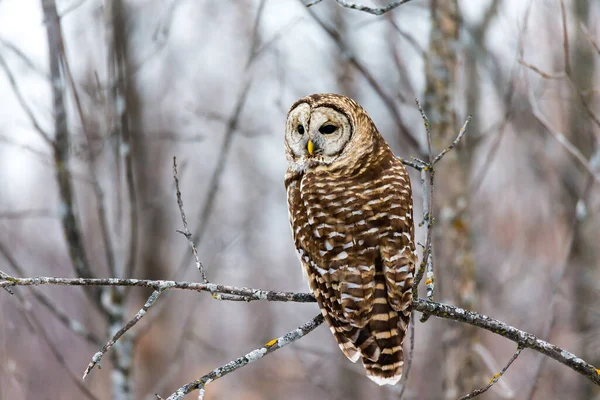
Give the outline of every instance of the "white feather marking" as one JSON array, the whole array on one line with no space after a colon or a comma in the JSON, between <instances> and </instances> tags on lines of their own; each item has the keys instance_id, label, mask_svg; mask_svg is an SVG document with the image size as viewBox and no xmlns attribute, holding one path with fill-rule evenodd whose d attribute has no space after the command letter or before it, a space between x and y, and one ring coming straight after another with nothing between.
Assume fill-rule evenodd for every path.
<instances>
[{"instance_id":1,"label":"white feather marking","mask_svg":"<svg viewBox=\"0 0 600 400\"><path fill-rule=\"evenodd\" d=\"M334 228L334 226L332 225L330 225L326 223L322 223L316 226L317 229L330 228Z\"/></svg>"},{"instance_id":2,"label":"white feather marking","mask_svg":"<svg viewBox=\"0 0 600 400\"><path fill-rule=\"evenodd\" d=\"M328 233L328 237L330 238L337 237L345 237L345 234L340 233L336 231L332 231Z\"/></svg>"},{"instance_id":3,"label":"white feather marking","mask_svg":"<svg viewBox=\"0 0 600 400\"><path fill-rule=\"evenodd\" d=\"M345 284L348 289L362 289L363 287L362 285L350 282L349 282Z\"/></svg>"},{"instance_id":4,"label":"white feather marking","mask_svg":"<svg viewBox=\"0 0 600 400\"><path fill-rule=\"evenodd\" d=\"M343 251L339 253L332 259L335 260L342 260L348 258L348 253L345 251Z\"/></svg>"},{"instance_id":5,"label":"white feather marking","mask_svg":"<svg viewBox=\"0 0 600 400\"><path fill-rule=\"evenodd\" d=\"M405 264L406 265L404 265L397 269L397 272L408 272L409 266Z\"/></svg>"},{"instance_id":6,"label":"white feather marking","mask_svg":"<svg viewBox=\"0 0 600 400\"><path fill-rule=\"evenodd\" d=\"M401 254L397 254L389 258L389 261L394 262L398 260L402 255Z\"/></svg>"},{"instance_id":7,"label":"white feather marking","mask_svg":"<svg viewBox=\"0 0 600 400\"><path fill-rule=\"evenodd\" d=\"M346 299L350 299L355 302L355 303L365 301L363 300L365 299L353 296L352 296L346 293L342 293L341 298L342 302L343 301Z\"/></svg>"}]
</instances>

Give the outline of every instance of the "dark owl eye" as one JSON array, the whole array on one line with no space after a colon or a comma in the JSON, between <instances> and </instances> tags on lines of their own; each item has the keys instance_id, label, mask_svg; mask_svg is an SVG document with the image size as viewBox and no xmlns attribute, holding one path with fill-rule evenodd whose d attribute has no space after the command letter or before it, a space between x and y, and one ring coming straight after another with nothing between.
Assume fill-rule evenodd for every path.
<instances>
[{"instance_id":1,"label":"dark owl eye","mask_svg":"<svg viewBox=\"0 0 600 400\"><path fill-rule=\"evenodd\" d=\"M297 129L298 133L301 135L303 135L305 130L304 129L303 125L299 125Z\"/></svg>"},{"instance_id":2,"label":"dark owl eye","mask_svg":"<svg viewBox=\"0 0 600 400\"><path fill-rule=\"evenodd\" d=\"M330 134L335 132L337 128L336 126L332 125L324 125L320 127L319 130L322 134Z\"/></svg>"}]
</instances>

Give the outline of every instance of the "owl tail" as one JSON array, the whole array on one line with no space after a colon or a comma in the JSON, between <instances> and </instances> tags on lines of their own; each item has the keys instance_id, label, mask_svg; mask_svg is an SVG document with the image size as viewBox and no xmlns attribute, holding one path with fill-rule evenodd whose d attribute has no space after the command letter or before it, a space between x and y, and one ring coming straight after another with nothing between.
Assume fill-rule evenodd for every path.
<instances>
[{"instance_id":1,"label":"owl tail","mask_svg":"<svg viewBox=\"0 0 600 400\"><path fill-rule=\"evenodd\" d=\"M362 361L365 368L367 376L376 383L380 385L394 385L399 381L402 375L404 362L403 347L403 343L407 328L410 316L410 310L396 312L392 308L387 302L375 302L373 310L373 315L368 325L371 336L374 337L379 349L379 355L375 354L362 353ZM386 298L386 294L382 284L378 282L375 295L375 299L382 298Z\"/></svg>"}]
</instances>

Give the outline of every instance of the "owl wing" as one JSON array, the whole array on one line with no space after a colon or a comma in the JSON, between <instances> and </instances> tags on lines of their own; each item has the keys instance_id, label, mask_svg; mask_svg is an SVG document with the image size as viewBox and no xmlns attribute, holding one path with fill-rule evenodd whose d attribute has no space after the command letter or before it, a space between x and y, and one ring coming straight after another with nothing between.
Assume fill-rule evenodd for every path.
<instances>
[{"instance_id":1,"label":"owl wing","mask_svg":"<svg viewBox=\"0 0 600 400\"><path fill-rule=\"evenodd\" d=\"M394 158L390 167L383 172L382 179L389 179L393 182L388 189L393 198L385 205L388 215L389 224L392 231L380 239L380 251L383 263L383 269L387 290L387 296L389 303L394 310L405 315L409 315L412 302L412 290L415 268L418 258L415 251L414 236L414 225L412 211L411 188L408 174L400 160Z\"/></svg>"},{"instance_id":2,"label":"owl wing","mask_svg":"<svg viewBox=\"0 0 600 400\"><path fill-rule=\"evenodd\" d=\"M311 206L307 206L307 199L301 196L300 177L288 171L286 178L286 184L288 199L288 212L296 249L311 290L315 296L324 317L342 351L351 361L356 362L361 355L357 349L356 342L361 343L365 353L370 345L370 352L379 354L372 339L360 333L360 328L367 324L372 308L372 301L373 295L368 293L364 296L353 287L351 273L344 260L352 259L343 255L334 263L330 263L325 255L333 255L334 244L343 239L353 240L348 235L340 232L326 234L324 230L329 225L321 220L325 214L318 214L316 222L314 217L315 211ZM329 242L324 241L324 234L336 239ZM370 271L363 271L367 280ZM368 269L374 274L374 265ZM339 225L338 229L345 229ZM361 317L355 318L356 314Z\"/></svg>"}]
</instances>

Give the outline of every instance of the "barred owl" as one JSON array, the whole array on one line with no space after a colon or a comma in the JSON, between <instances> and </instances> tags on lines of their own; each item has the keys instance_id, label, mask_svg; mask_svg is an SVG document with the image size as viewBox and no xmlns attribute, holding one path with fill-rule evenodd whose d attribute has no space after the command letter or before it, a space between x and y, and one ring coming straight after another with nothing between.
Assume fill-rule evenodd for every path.
<instances>
[{"instance_id":1,"label":"barred owl","mask_svg":"<svg viewBox=\"0 0 600 400\"><path fill-rule=\"evenodd\" d=\"M417 258L415 253L411 190L408 174L400 160L396 158L364 109L350 98L334 94L313 94L295 102L288 113L285 136L285 148L288 167L285 177L290 222L299 258L325 320L343 353L353 362L361 358L368 377L379 385L394 385L400 380L403 369L403 343L410 317L414 268Z\"/></svg>"}]
</instances>

